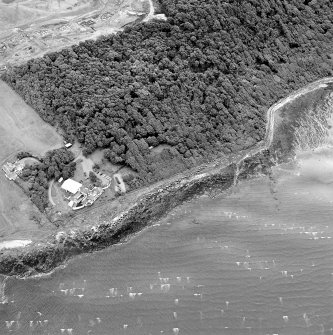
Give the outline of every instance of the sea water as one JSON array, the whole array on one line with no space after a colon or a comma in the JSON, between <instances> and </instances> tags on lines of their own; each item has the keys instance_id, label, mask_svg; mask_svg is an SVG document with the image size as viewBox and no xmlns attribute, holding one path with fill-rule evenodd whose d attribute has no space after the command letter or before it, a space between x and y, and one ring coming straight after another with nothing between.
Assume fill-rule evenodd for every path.
<instances>
[{"instance_id":1,"label":"sea water","mask_svg":"<svg viewBox=\"0 0 333 335\"><path fill-rule=\"evenodd\" d=\"M260 176L246 181L241 181L229 192L212 197L208 194L181 205L152 227L140 233L125 244L111 247L103 251L75 258L65 267L44 278L20 280L11 278L6 281L4 302L0 307L0 334L55 334L90 335L197 334L228 334L232 335L259 334L300 335L333 334L333 149L318 149L298 155L294 161L274 168L273 177Z\"/></svg>"}]
</instances>

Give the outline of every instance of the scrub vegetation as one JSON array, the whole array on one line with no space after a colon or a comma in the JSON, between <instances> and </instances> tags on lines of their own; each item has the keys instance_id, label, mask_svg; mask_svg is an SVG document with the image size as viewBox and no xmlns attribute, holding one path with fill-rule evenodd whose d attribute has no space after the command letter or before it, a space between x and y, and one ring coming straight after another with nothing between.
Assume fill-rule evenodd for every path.
<instances>
[{"instance_id":1,"label":"scrub vegetation","mask_svg":"<svg viewBox=\"0 0 333 335\"><path fill-rule=\"evenodd\" d=\"M167 16L167 21L152 21L129 27L117 34L83 42L58 52L51 53L8 71L3 77L49 124L60 126L70 141L77 139L84 147L84 154L89 154L100 148L105 149L105 157L115 164L125 164L139 173L128 183L134 187L158 180L214 158L220 154L229 154L251 147L263 138L265 131L265 112L271 104L289 92L319 78L332 75L333 2L329 0L313 1L301 0L277 1L259 0L160 0L161 12ZM156 154L150 149L167 144L167 148Z\"/></svg>"}]
</instances>

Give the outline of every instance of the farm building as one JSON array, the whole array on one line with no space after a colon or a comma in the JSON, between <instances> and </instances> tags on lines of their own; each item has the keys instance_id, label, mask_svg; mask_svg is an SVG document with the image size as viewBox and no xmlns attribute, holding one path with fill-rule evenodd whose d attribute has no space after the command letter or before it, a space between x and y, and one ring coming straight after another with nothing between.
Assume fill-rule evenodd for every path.
<instances>
[{"instance_id":1,"label":"farm building","mask_svg":"<svg viewBox=\"0 0 333 335\"><path fill-rule=\"evenodd\" d=\"M93 187L89 188L84 186L80 183L72 179L66 179L60 187L67 192L71 193L71 195L65 197L65 199L69 200L68 205L70 207L74 210L80 209L84 207L92 205L102 194L104 190L100 187Z\"/></svg>"},{"instance_id":2,"label":"farm building","mask_svg":"<svg viewBox=\"0 0 333 335\"><path fill-rule=\"evenodd\" d=\"M82 186L82 184L72 179L66 179L61 186L62 189L72 194L76 194L80 189Z\"/></svg>"},{"instance_id":3,"label":"farm building","mask_svg":"<svg viewBox=\"0 0 333 335\"><path fill-rule=\"evenodd\" d=\"M17 177L22 171L24 167L24 163L20 162L16 162L13 164L9 162L5 163L2 168L5 173L6 177L10 180L15 180Z\"/></svg>"}]
</instances>

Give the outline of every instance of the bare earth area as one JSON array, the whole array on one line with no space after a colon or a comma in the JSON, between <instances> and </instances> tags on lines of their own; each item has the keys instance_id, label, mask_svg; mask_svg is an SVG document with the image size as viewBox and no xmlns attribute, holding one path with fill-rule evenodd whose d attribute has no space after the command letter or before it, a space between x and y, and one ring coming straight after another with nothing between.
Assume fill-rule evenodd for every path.
<instances>
[{"instance_id":1,"label":"bare earth area","mask_svg":"<svg viewBox=\"0 0 333 335\"><path fill-rule=\"evenodd\" d=\"M153 2L145 0L32 0L0 0L0 71L10 64L16 65L32 58L41 56L46 53L60 49L87 39L94 39L99 36L117 32L125 25L145 17L149 12L151 16L154 10L149 8Z\"/></svg>"},{"instance_id":2,"label":"bare earth area","mask_svg":"<svg viewBox=\"0 0 333 335\"><path fill-rule=\"evenodd\" d=\"M1 145L0 150L0 160L1 166L9 159L13 158L18 151L28 151L37 155L44 155L46 151L61 147L63 145L62 138L52 127L44 122L33 109L26 104L12 89L7 86L4 82L0 81L0 141ZM37 238L44 234L44 229L50 225L44 215L40 213L20 187L13 182L8 180L2 171L0 171L0 242L5 239Z\"/></svg>"}]
</instances>

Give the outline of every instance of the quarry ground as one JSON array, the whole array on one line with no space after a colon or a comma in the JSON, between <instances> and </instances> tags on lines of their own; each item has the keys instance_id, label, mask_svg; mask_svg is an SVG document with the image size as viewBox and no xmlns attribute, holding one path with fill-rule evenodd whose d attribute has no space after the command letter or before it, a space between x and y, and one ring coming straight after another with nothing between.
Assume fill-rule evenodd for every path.
<instances>
[{"instance_id":1,"label":"quarry ground","mask_svg":"<svg viewBox=\"0 0 333 335\"><path fill-rule=\"evenodd\" d=\"M22 63L31 58L39 57L48 52L55 51L87 39L95 39L99 36L117 32L125 25L144 18L151 10L152 2L147 0L55 0L0 0L0 72L7 66Z\"/></svg>"}]
</instances>

